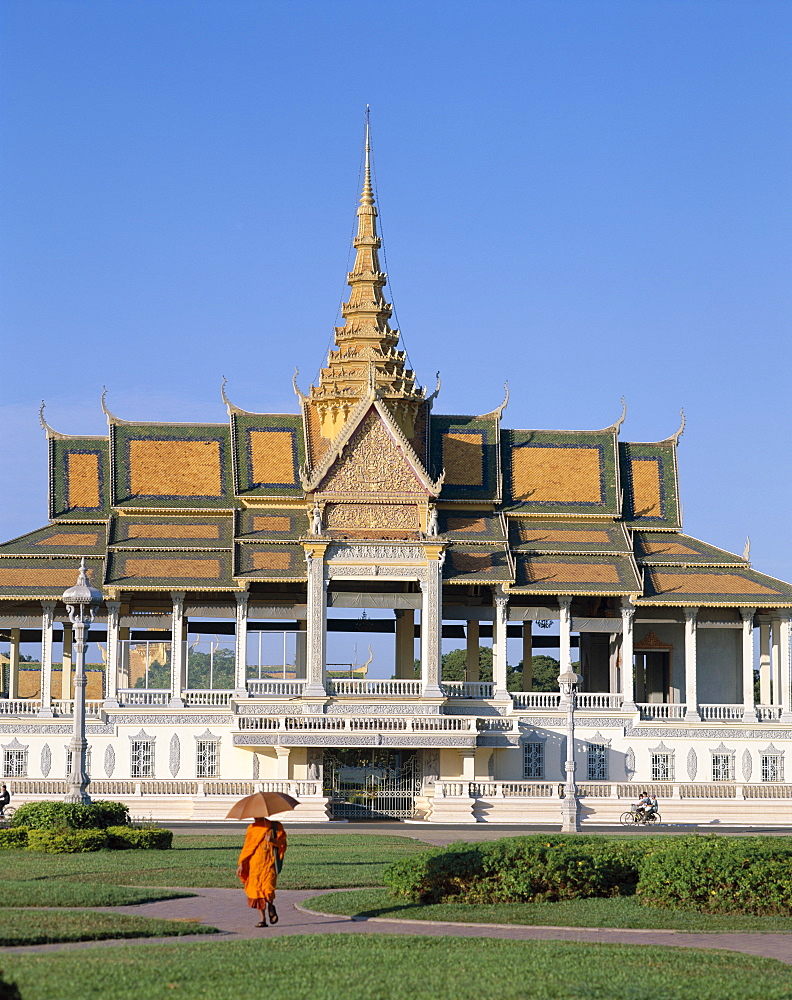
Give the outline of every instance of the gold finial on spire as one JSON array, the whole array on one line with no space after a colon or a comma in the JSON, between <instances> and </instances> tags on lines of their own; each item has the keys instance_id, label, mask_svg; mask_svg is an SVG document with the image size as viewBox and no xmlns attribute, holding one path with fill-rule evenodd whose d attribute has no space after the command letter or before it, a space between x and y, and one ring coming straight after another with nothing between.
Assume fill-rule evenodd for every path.
<instances>
[{"instance_id":1,"label":"gold finial on spire","mask_svg":"<svg viewBox=\"0 0 792 1000\"><path fill-rule=\"evenodd\" d=\"M318 384L311 387L309 400L318 416L321 438L334 439L361 398L365 398L373 390L386 404L408 438L413 436L417 413L424 400L425 390L416 384L414 373L406 367L406 351L398 350L399 332L388 326L393 307L385 299L383 292L388 276L380 270L379 253L381 242L377 229L377 212L372 181L370 110L368 104L365 111L363 184L357 211L357 231L353 241L355 260L347 279L351 292L348 301L340 307L345 325L335 328L335 344L328 354L326 366L321 369Z\"/></svg>"}]
</instances>

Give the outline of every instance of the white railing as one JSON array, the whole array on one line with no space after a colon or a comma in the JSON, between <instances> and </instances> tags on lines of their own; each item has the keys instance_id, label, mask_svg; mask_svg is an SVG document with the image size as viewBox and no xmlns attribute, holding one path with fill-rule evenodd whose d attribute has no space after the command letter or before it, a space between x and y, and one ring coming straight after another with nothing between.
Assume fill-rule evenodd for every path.
<instances>
[{"instance_id":1,"label":"white railing","mask_svg":"<svg viewBox=\"0 0 792 1000\"><path fill-rule=\"evenodd\" d=\"M636 707L638 708L642 719L663 720L680 720L684 719L687 705L683 703L638 703Z\"/></svg>"},{"instance_id":2,"label":"white railing","mask_svg":"<svg viewBox=\"0 0 792 1000\"><path fill-rule=\"evenodd\" d=\"M285 716L278 718L251 716L239 716L238 721L239 730L278 731L333 731L356 732L364 731L421 733L440 732L458 732L475 733L475 719L464 717L434 716L415 716L398 718L374 717L294 716Z\"/></svg>"},{"instance_id":3,"label":"white railing","mask_svg":"<svg viewBox=\"0 0 792 1000\"><path fill-rule=\"evenodd\" d=\"M460 781L437 781L435 785L435 797L467 797L491 799L496 798L516 797L525 798L539 798L558 797L558 783L517 781L518 782L490 781L464 782Z\"/></svg>"},{"instance_id":4,"label":"white railing","mask_svg":"<svg viewBox=\"0 0 792 1000\"><path fill-rule=\"evenodd\" d=\"M421 693L421 681L410 679L372 680L336 678L326 680L326 689L328 693L338 696L372 696L395 697L419 697Z\"/></svg>"},{"instance_id":5,"label":"white railing","mask_svg":"<svg viewBox=\"0 0 792 1000\"><path fill-rule=\"evenodd\" d=\"M743 785L743 793L745 798L792 798L792 785L783 782L775 783L770 782L754 785Z\"/></svg>"},{"instance_id":6,"label":"white railing","mask_svg":"<svg viewBox=\"0 0 792 1000\"><path fill-rule=\"evenodd\" d=\"M59 716L72 716L74 711L74 699L53 699L52 704L53 711ZM86 717L98 718L103 704L102 700L91 699L85 701L85 711Z\"/></svg>"},{"instance_id":7,"label":"white railing","mask_svg":"<svg viewBox=\"0 0 792 1000\"><path fill-rule=\"evenodd\" d=\"M512 697L514 708L525 710L543 709L550 710L555 710L559 709L561 696L559 692L513 692Z\"/></svg>"},{"instance_id":8,"label":"white railing","mask_svg":"<svg viewBox=\"0 0 792 1000\"><path fill-rule=\"evenodd\" d=\"M229 690L210 690L195 689L182 691L181 696L183 701L186 706L191 707L204 706L223 707L228 705L233 696L233 691Z\"/></svg>"},{"instance_id":9,"label":"white railing","mask_svg":"<svg viewBox=\"0 0 792 1000\"><path fill-rule=\"evenodd\" d=\"M494 688L493 682L467 681L443 681L440 686L443 694L448 698L456 698L472 700L484 700L493 698Z\"/></svg>"},{"instance_id":10,"label":"white railing","mask_svg":"<svg viewBox=\"0 0 792 1000\"><path fill-rule=\"evenodd\" d=\"M623 695L619 693L593 692L578 692L576 695L576 706L578 709L619 710L623 703Z\"/></svg>"},{"instance_id":11,"label":"white railing","mask_svg":"<svg viewBox=\"0 0 792 1000\"><path fill-rule=\"evenodd\" d=\"M292 680L260 679L248 679L246 683L247 691L253 697L297 697L301 696L303 688L307 682L303 679Z\"/></svg>"},{"instance_id":12,"label":"white railing","mask_svg":"<svg viewBox=\"0 0 792 1000\"><path fill-rule=\"evenodd\" d=\"M167 706L170 700L171 695L169 690L163 689L119 689L117 693L119 704L123 706L135 706L158 707Z\"/></svg>"},{"instance_id":13,"label":"white railing","mask_svg":"<svg viewBox=\"0 0 792 1000\"><path fill-rule=\"evenodd\" d=\"M702 720L736 721L742 720L744 712L744 706L740 704L699 704L699 713Z\"/></svg>"},{"instance_id":14,"label":"white railing","mask_svg":"<svg viewBox=\"0 0 792 1000\"><path fill-rule=\"evenodd\" d=\"M758 719L761 721L774 721L780 718L782 709L780 705L757 705L755 706Z\"/></svg>"},{"instance_id":15,"label":"white railing","mask_svg":"<svg viewBox=\"0 0 792 1000\"><path fill-rule=\"evenodd\" d=\"M2 699L0 702L0 715L33 715L37 714L41 706L41 699Z\"/></svg>"},{"instance_id":16,"label":"white railing","mask_svg":"<svg viewBox=\"0 0 792 1000\"><path fill-rule=\"evenodd\" d=\"M477 727L480 732L512 732L517 731L517 718L505 718L500 716L492 718L481 718L477 719Z\"/></svg>"}]
</instances>

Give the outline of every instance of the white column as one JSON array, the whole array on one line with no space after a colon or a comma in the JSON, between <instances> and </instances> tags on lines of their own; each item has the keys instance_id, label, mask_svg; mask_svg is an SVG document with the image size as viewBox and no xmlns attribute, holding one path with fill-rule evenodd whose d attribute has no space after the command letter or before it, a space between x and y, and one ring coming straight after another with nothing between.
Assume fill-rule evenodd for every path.
<instances>
[{"instance_id":1,"label":"white column","mask_svg":"<svg viewBox=\"0 0 792 1000\"><path fill-rule=\"evenodd\" d=\"M441 647L441 578L442 568L439 560L429 559L425 579L421 581L422 597L421 622L421 651L422 695L426 698L442 698L442 691L440 687Z\"/></svg>"},{"instance_id":2,"label":"white column","mask_svg":"<svg viewBox=\"0 0 792 1000\"><path fill-rule=\"evenodd\" d=\"M20 628L12 628L10 635L9 664L9 684L8 695L9 699L17 699L19 696L19 674L20 652Z\"/></svg>"},{"instance_id":3,"label":"white column","mask_svg":"<svg viewBox=\"0 0 792 1000\"><path fill-rule=\"evenodd\" d=\"M494 593L493 653L493 673L494 689L493 696L496 701L510 701L507 685L507 636L508 596L501 591Z\"/></svg>"},{"instance_id":4,"label":"white column","mask_svg":"<svg viewBox=\"0 0 792 1000\"><path fill-rule=\"evenodd\" d=\"M184 707L181 695L184 685L185 648L184 637L184 593L173 592L171 596L172 600L171 655L171 687L169 707Z\"/></svg>"},{"instance_id":5,"label":"white column","mask_svg":"<svg viewBox=\"0 0 792 1000\"><path fill-rule=\"evenodd\" d=\"M780 721L786 724L792 723L792 707L790 685L790 611L781 612L780 627L780 668L779 672L780 702L782 710Z\"/></svg>"},{"instance_id":6,"label":"white column","mask_svg":"<svg viewBox=\"0 0 792 1000\"><path fill-rule=\"evenodd\" d=\"M319 554L308 553L306 557L308 569L307 594L307 682L303 690L303 697L326 697L325 682L326 649L327 597L327 582L325 578L324 547L312 550Z\"/></svg>"},{"instance_id":7,"label":"white column","mask_svg":"<svg viewBox=\"0 0 792 1000\"><path fill-rule=\"evenodd\" d=\"M478 619L472 619L467 621L466 636L466 654L465 681L470 682L476 682L480 680L480 623Z\"/></svg>"},{"instance_id":8,"label":"white column","mask_svg":"<svg viewBox=\"0 0 792 1000\"><path fill-rule=\"evenodd\" d=\"M762 620L759 627L759 653L760 675L760 705L771 705L771 672L770 649L770 623Z\"/></svg>"},{"instance_id":9,"label":"white column","mask_svg":"<svg viewBox=\"0 0 792 1000\"><path fill-rule=\"evenodd\" d=\"M775 616L772 620L771 670L772 680L772 705L781 705L781 690L780 681L781 659L781 619Z\"/></svg>"},{"instance_id":10,"label":"white column","mask_svg":"<svg viewBox=\"0 0 792 1000\"><path fill-rule=\"evenodd\" d=\"M754 671L753 667L754 655L754 621L755 609L740 609L742 620L742 677L743 699L743 722L758 722L755 706L754 691Z\"/></svg>"},{"instance_id":11,"label":"white column","mask_svg":"<svg viewBox=\"0 0 792 1000\"><path fill-rule=\"evenodd\" d=\"M276 763L276 779L281 780L289 780L289 767L290 747L275 746L277 760Z\"/></svg>"},{"instance_id":12,"label":"white column","mask_svg":"<svg viewBox=\"0 0 792 1000\"><path fill-rule=\"evenodd\" d=\"M634 649L634 623L635 609L632 605L624 603L621 609L622 626L621 647L621 686L623 698L623 710L633 713L637 711L635 700Z\"/></svg>"},{"instance_id":13,"label":"white column","mask_svg":"<svg viewBox=\"0 0 792 1000\"><path fill-rule=\"evenodd\" d=\"M41 705L38 715L44 718L53 718L51 685L52 681L52 656L54 615L55 601L42 601L41 654L41 678L40 682L41 694Z\"/></svg>"},{"instance_id":14,"label":"white column","mask_svg":"<svg viewBox=\"0 0 792 1000\"><path fill-rule=\"evenodd\" d=\"M572 669L571 664L571 609L572 597L558 597L559 609L560 609L559 624L560 628L559 635L559 674Z\"/></svg>"},{"instance_id":15,"label":"white column","mask_svg":"<svg viewBox=\"0 0 792 1000\"><path fill-rule=\"evenodd\" d=\"M532 690L532 669L533 647L532 620L526 620L523 622L522 645L522 662L523 660L521 691L526 692Z\"/></svg>"},{"instance_id":16,"label":"white column","mask_svg":"<svg viewBox=\"0 0 792 1000\"><path fill-rule=\"evenodd\" d=\"M73 665L73 626L70 624L63 624L62 652L61 691L60 697L65 700L69 700L73 698L72 669Z\"/></svg>"},{"instance_id":17,"label":"white column","mask_svg":"<svg viewBox=\"0 0 792 1000\"><path fill-rule=\"evenodd\" d=\"M247 591L236 594L235 639L235 665L234 698L247 698L246 680L247 658L247 643L248 631L247 627L249 595Z\"/></svg>"},{"instance_id":18,"label":"white column","mask_svg":"<svg viewBox=\"0 0 792 1000\"><path fill-rule=\"evenodd\" d=\"M698 608L684 608L685 620L685 668L686 706L685 721L700 721L698 710L697 677L697 621Z\"/></svg>"},{"instance_id":19,"label":"white column","mask_svg":"<svg viewBox=\"0 0 792 1000\"><path fill-rule=\"evenodd\" d=\"M107 610L107 657L105 667L105 686L104 707L118 707L118 700L117 696L120 654L120 602L108 600L106 604Z\"/></svg>"}]
</instances>

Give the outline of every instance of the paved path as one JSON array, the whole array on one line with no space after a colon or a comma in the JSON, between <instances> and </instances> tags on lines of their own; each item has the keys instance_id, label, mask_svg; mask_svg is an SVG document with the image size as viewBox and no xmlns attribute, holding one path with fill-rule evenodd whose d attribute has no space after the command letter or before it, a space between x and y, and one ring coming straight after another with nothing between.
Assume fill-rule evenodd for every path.
<instances>
[{"instance_id":1,"label":"paved path","mask_svg":"<svg viewBox=\"0 0 792 1000\"><path fill-rule=\"evenodd\" d=\"M165 900L134 906L100 908L104 912L201 922L217 927L224 932L222 939L216 935L137 939L125 941L86 942L7 948L4 953L54 951L160 942L175 943L262 938L299 934L366 933L410 934L426 936L482 937L516 940L557 940L617 944L655 945L736 951L771 958L792 966L792 935L751 933L711 934L656 930L625 930L452 923L378 918L362 920L311 913L300 907L305 900L320 894L317 890L284 890L278 892L279 922L277 926L260 929L254 926L257 914L247 907L242 891L235 889L210 888L191 891L199 895L184 899Z\"/></svg>"}]
</instances>

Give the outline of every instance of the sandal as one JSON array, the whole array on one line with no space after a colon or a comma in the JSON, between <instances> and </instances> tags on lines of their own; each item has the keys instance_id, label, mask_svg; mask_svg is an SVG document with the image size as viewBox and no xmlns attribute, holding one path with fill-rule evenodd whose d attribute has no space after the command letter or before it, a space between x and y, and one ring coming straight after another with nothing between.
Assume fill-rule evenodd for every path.
<instances>
[{"instance_id":1,"label":"sandal","mask_svg":"<svg viewBox=\"0 0 792 1000\"><path fill-rule=\"evenodd\" d=\"M271 925L277 924L279 919L275 906L272 903L268 903L268 913Z\"/></svg>"},{"instance_id":2,"label":"sandal","mask_svg":"<svg viewBox=\"0 0 792 1000\"><path fill-rule=\"evenodd\" d=\"M263 919L254 926L258 927L266 927L267 925L266 921L267 920Z\"/></svg>"}]
</instances>

